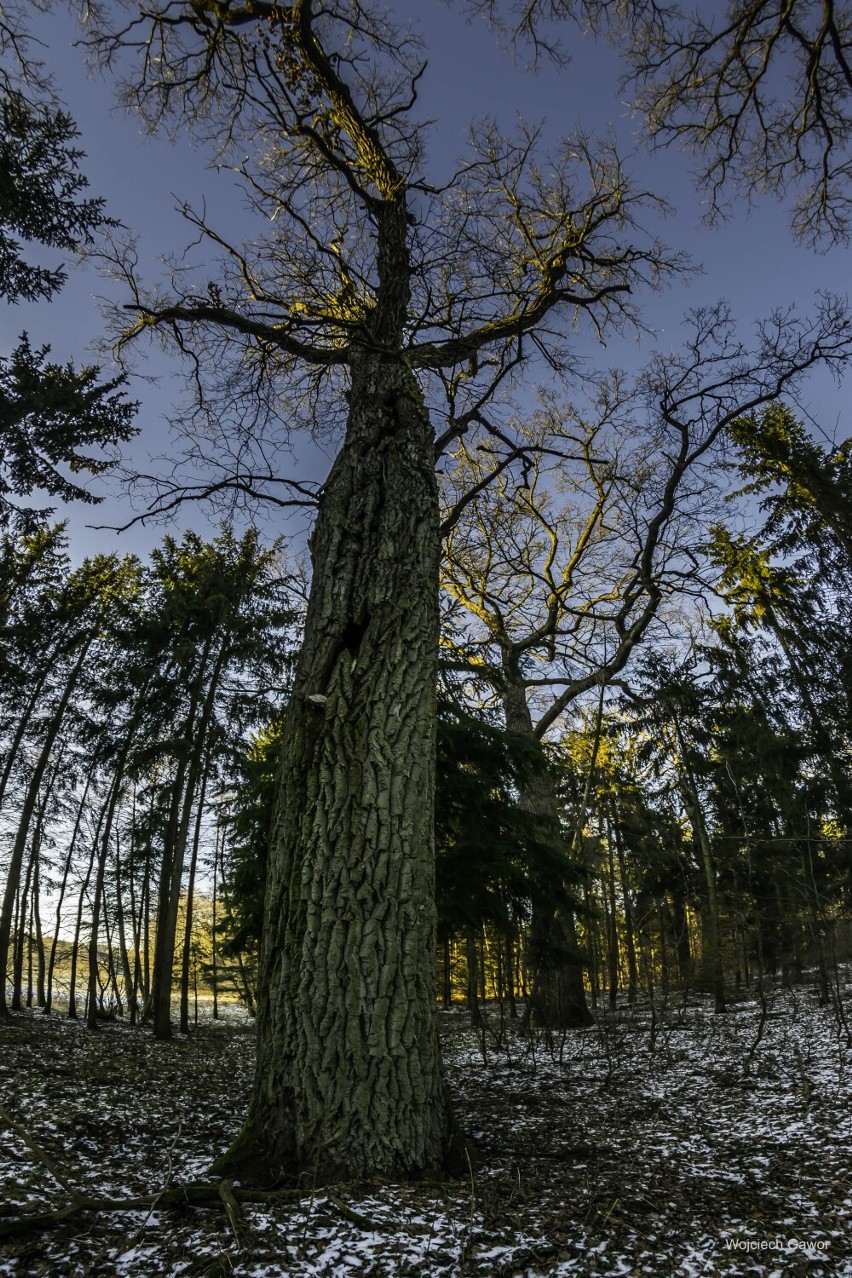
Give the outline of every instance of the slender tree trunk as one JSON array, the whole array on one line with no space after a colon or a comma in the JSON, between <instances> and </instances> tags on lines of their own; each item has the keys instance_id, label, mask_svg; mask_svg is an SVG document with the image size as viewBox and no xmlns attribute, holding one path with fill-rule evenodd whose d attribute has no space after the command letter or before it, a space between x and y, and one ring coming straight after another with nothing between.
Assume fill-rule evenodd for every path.
<instances>
[{"instance_id":1,"label":"slender tree trunk","mask_svg":"<svg viewBox=\"0 0 852 1278\"><path fill-rule=\"evenodd\" d=\"M22 714L17 723L15 733L6 753L3 768L0 774L0 806L2 806L15 763L33 715L38 705L48 678L55 665L54 660L48 660L44 664Z\"/></svg>"},{"instance_id":2,"label":"slender tree trunk","mask_svg":"<svg viewBox=\"0 0 852 1278\"><path fill-rule=\"evenodd\" d=\"M199 664L198 680L187 717L189 756L178 770L160 881L152 995L154 1036L159 1039L168 1039L172 1036L171 1013L172 987L180 894L189 829L194 804L202 777L207 738L211 723L220 679L227 657L226 638L222 644L212 670L207 669L209 646L205 650ZM204 694L201 714L196 718L198 705Z\"/></svg>"},{"instance_id":3,"label":"slender tree trunk","mask_svg":"<svg viewBox=\"0 0 852 1278\"><path fill-rule=\"evenodd\" d=\"M506 982L510 1018L514 1020L518 1020L518 1013L516 997L515 941L513 935L507 935L504 942Z\"/></svg>"},{"instance_id":4,"label":"slender tree trunk","mask_svg":"<svg viewBox=\"0 0 852 1278\"><path fill-rule=\"evenodd\" d=\"M76 982L82 931L82 923L86 897L97 857L97 850L101 832L107 811L107 803L103 803L101 807L90 851L85 877L80 889L74 937L72 946L69 988L68 1014L69 1019L77 1019L76 992Z\"/></svg>"},{"instance_id":5,"label":"slender tree trunk","mask_svg":"<svg viewBox=\"0 0 852 1278\"><path fill-rule=\"evenodd\" d=\"M239 980L235 982L239 995L243 1000L250 1015L256 1016L256 999L257 971L251 979L244 963L242 955L239 951L234 957L236 964ZM226 917L232 913L226 890L223 870L223 877L221 881L223 904Z\"/></svg>"},{"instance_id":6,"label":"slender tree trunk","mask_svg":"<svg viewBox=\"0 0 852 1278\"><path fill-rule=\"evenodd\" d=\"M186 893L184 934L183 941L180 986L180 1033L189 1034L189 986L192 939L194 894L197 863L210 761L208 756L199 794Z\"/></svg>"},{"instance_id":7,"label":"slender tree trunk","mask_svg":"<svg viewBox=\"0 0 852 1278\"><path fill-rule=\"evenodd\" d=\"M420 391L403 358L365 350L351 356L350 414L346 440L325 484L312 543L313 575L304 639L284 731L281 797L272 838L259 988L257 1070L249 1117L236 1145L219 1165L258 1174L287 1169L321 1179L373 1175L403 1177L441 1169L453 1144L453 1125L440 1065L434 990L435 950L434 841L434 776L438 626L438 511L432 436ZM406 214L393 205L379 216L402 218L396 234L407 236ZM406 288L393 257L386 266L392 288Z\"/></svg>"},{"instance_id":8,"label":"slender tree trunk","mask_svg":"<svg viewBox=\"0 0 852 1278\"><path fill-rule=\"evenodd\" d=\"M726 1011L724 976L721 945L720 917L716 879L715 860L704 820L696 787L690 775L685 769L681 769L681 793L685 811L698 847L705 885L705 910L702 922L703 964L705 971L705 982L709 990L713 994L715 1011L719 1013Z\"/></svg>"},{"instance_id":9,"label":"slender tree trunk","mask_svg":"<svg viewBox=\"0 0 852 1278\"><path fill-rule=\"evenodd\" d=\"M600 949L598 921L599 917L594 899L588 885L584 886L584 907L586 912L588 941L587 946L591 997L593 1007L597 1008L600 998Z\"/></svg>"},{"instance_id":10,"label":"slender tree trunk","mask_svg":"<svg viewBox=\"0 0 852 1278\"><path fill-rule=\"evenodd\" d=\"M105 875L111 843L113 824L124 778L124 769L130 746L130 736L127 736L117 761L107 801L98 857L93 897L91 929L88 953L88 998L87 1025L92 1031L98 1027L97 1006L97 995L99 976L99 942L101 905L104 900ZM108 948L108 969L111 964L111 944Z\"/></svg>"},{"instance_id":11,"label":"slender tree trunk","mask_svg":"<svg viewBox=\"0 0 852 1278\"><path fill-rule=\"evenodd\" d=\"M34 935L35 885L36 879L34 876L33 889L30 895L29 922L27 940L27 987L26 1006L31 1009L33 1001L34 967ZM34 875L37 876L37 864L34 868Z\"/></svg>"},{"instance_id":12,"label":"slender tree trunk","mask_svg":"<svg viewBox=\"0 0 852 1278\"><path fill-rule=\"evenodd\" d=\"M138 1017L138 1004L134 977L127 943L126 922L123 895L123 886L121 868L121 857L118 833L116 831L114 868L116 915L116 924L125 992L125 998L129 1013L129 1022L131 1026L136 1024Z\"/></svg>"},{"instance_id":13,"label":"slender tree trunk","mask_svg":"<svg viewBox=\"0 0 852 1278\"><path fill-rule=\"evenodd\" d=\"M444 938L442 949L443 956L442 975L442 1003L445 1010L450 1010L452 999L451 966L451 948L450 937Z\"/></svg>"},{"instance_id":14,"label":"slender tree trunk","mask_svg":"<svg viewBox=\"0 0 852 1278\"><path fill-rule=\"evenodd\" d=\"M615 1009L617 1001L619 957L619 946L617 924L617 911L614 852L613 847L614 837L611 821L608 825L607 852L607 876L608 894L607 929L608 951L608 1000L611 1011Z\"/></svg>"},{"instance_id":15,"label":"slender tree trunk","mask_svg":"<svg viewBox=\"0 0 852 1278\"><path fill-rule=\"evenodd\" d=\"M109 986L112 996L112 1004L115 1008L117 1016L123 1014L123 1002L118 982L117 966L115 956L115 925L110 916L110 905L108 900L106 878L104 878L102 889L102 913L107 950L107 981L103 984Z\"/></svg>"},{"instance_id":16,"label":"slender tree trunk","mask_svg":"<svg viewBox=\"0 0 852 1278\"><path fill-rule=\"evenodd\" d=\"M150 1001L152 972L151 963L151 889L152 875L151 852L150 844L146 842L143 883L140 901L140 919L143 931L141 952L142 956L142 984L143 1006L147 1007Z\"/></svg>"},{"instance_id":17,"label":"slender tree trunk","mask_svg":"<svg viewBox=\"0 0 852 1278\"><path fill-rule=\"evenodd\" d=\"M479 966L476 939L472 930L465 935L466 971L466 998L470 1023L475 1029L482 1026L482 1018L479 997Z\"/></svg>"},{"instance_id":18,"label":"slender tree trunk","mask_svg":"<svg viewBox=\"0 0 852 1278\"><path fill-rule=\"evenodd\" d=\"M660 941L661 987L663 995L669 994L670 980L670 970L666 923L666 913L664 900L660 898L657 902L657 918Z\"/></svg>"},{"instance_id":19,"label":"slender tree trunk","mask_svg":"<svg viewBox=\"0 0 852 1278\"><path fill-rule=\"evenodd\" d=\"M23 978L24 958L29 930L27 926L27 917L30 910L30 896L32 877L38 854L39 831L36 830L33 846L28 860L25 878L20 894L13 949L12 1010L21 1011L23 1006Z\"/></svg>"},{"instance_id":20,"label":"slender tree trunk","mask_svg":"<svg viewBox=\"0 0 852 1278\"><path fill-rule=\"evenodd\" d=\"M638 984L638 970L636 950L636 926L634 910L628 882L626 860L622 830L615 818L613 826L624 914L625 949L627 960L628 977L627 1000L629 1005L633 1005L636 1000Z\"/></svg>"},{"instance_id":21,"label":"slender tree trunk","mask_svg":"<svg viewBox=\"0 0 852 1278\"><path fill-rule=\"evenodd\" d=\"M92 641L91 636L82 645L75 664L67 677L64 690L47 726L41 750L32 773L21 809L17 832L11 853L3 902L0 911L0 1015L7 1013L5 975L15 897L19 885L22 863L41 786L54 746Z\"/></svg>"},{"instance_id":22,"label":"slender tree trunk","mask_svg":"<svg viewBox=\"0 0 852 1278\"><path fill-rule=\"evenodd\" d=\"M46 999L45 988L45 975L46 971L44 939L41 919L40 896L40 864L38 860L34 870L34 877L32 899L32 917L34 926L31 930L31 941L34 930L36 945L36 962L37 966L36 987L36 999L38 1006L44 1008Z\"/></svg>"},{"instance_id":23,"label":"slender tree trunk","mask_svg":"<svg viewBox=\"0 0 852 1278\"><path fill-rule=\"evenodd\" d=\"M677 959L679 980L684 987L688 987L692 980L692 953L690 945L690 932L684 892L678 888L673 888L671 894L672 932Z\"/></svg>"},{"instance_id":24,"label":"slender tree trunk","mask_svg":"<svg viewBox=\"0 0 852 1278\"><path fill-rule=\"evenodd\" d=\"M97 765L93 764L87 776L82 796L78 805L65 859L54 921L54 932L51 942L46 981L46 998L43 1011L46 1015L52 1011L54 974L57 957L61 922L61 913L67 889L68 881L84 814L87 809L91 785Z\"/></svg>"},{"instance_id":25,"label":"slender tree trunk","mask_svg":"<svg viewBox=\"0 0 852 1278\"><path fill-rule=\"evenodd\" d=\"M751 982L749 954L749 940L747 931L745 925L741 924L741 948L743 967L743 975L746 988L750 988ZM760 934L761 922L758 916L757 923L758 935ZM762 944L758 940L758 948L762 951Z\"/></svg>"},{"instance_id":26,"label":"slender tree trunk","mask_svg":"<svg viewBox=\"0 0 852 1278\"><path fill-rule=\"evenodd\" d=\"M215 1021L219 1019L219 1010L218 995L219 991L218 946L217 928L218 924L218 897L220 842L221 826L217 825L214 843L212 906L211 950L211 974L213 1005L211 1018Z\"/></svg>"},{"instance_id":27,"label":"slender tree trunk","mask_svg":"<svg viewBox=\"0 0 852 1278\"><path fill-rule=\"evenodd\" d=\"M178 907L183 869L185 844L181 842L181 812L187 810L193 796L187 785L188 759L185 755L180 759L172 785L159 879L153 949L153 973L151 978L150 993L146 1001L145 1019L152 1018L154 1036L160 1040L172 1037L171 1014L172 982ZM185 748L190 751L190 736L194 723L196 706L193 701L188 717L188 733Z\"/></svg>"}]
</instances>

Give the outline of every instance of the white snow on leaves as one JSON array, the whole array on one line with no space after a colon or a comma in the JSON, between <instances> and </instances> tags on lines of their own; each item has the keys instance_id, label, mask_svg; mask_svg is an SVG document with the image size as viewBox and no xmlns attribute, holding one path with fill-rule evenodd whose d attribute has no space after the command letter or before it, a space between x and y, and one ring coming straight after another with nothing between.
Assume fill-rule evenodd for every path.
<instances>
[{"instance_id":1,"label":"white snow on leaves","mask_svg":"<svg viewBox=\"0 0 852 1278\"><path fill-rule=\"evenodd\" d=\"M491 1007L485 1031L471 1031L463 1008L442 1016L445 1060L459 1118L479 1150L470 1176L439 1186L336 1186L294 1202L245 1206L247 1233L239 1249L223 1212L211 1208L120 1212L85 1218L59 1230L6 1241L0 1248L0 1275L135 1278L230 1274L237 1278L444 1278L565 1278L569 1275L809 1276L852 1275L852 1054L832 1009L818 1007L808 986L774 991L762 1041L755 1047L759 1009L748 999L719 1017L699 998L658 1000L654 1035L647 1006L605 1015L591 1029L526 1036ZM93 1037L78 1025L25 1014L0 1027L0 1101L84 1192L104 1196L140 1194L199 1178L239 1125L251 1075L254 1038L245 1025L204 1026L189 1041L155 1044L146 1033L112 1025ZM20 1138L4 1133L0 1145L0 1201L36 1210L61 1205L68 1197Z\"/></svg>"}]
</instances>

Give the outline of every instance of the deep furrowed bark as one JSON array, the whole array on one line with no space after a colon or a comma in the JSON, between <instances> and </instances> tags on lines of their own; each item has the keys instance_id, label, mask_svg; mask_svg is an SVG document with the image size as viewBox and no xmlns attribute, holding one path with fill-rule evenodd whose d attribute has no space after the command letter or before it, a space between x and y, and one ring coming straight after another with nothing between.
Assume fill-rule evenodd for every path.
<instances>
[{"instance_id":1,"label":"deep furrowed bark","mask_svg":"<svg viewBox=\"0 0 852 1278\"><path fill-rule=\"evenodd\" d=\"M441 1169L454 1139L440 1066L433 990L435 935L433 814L437 637L438 506L429 423L415 382L401 357L364 353L353 360L348 437L326 483L312 545L313 583L302 654L285 730L282 789L272 841L258 1010L259 1056L251 1111L244 1131L220 1166L263 1178L304 1174L320 1180L364 1175L411 1176Z\"/></svg>"}]
</instances>

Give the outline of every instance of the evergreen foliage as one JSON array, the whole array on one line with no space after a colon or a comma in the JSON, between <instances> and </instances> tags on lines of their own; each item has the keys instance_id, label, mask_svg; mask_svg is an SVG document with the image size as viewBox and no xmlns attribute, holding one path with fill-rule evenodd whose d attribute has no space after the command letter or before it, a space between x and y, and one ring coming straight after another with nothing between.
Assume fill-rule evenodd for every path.
<instances>
[{"instance_id":1,"label":"evergreen foliage","mask_svg":"<svg viewBox=\"0 0 852 1278\"><path fill-rule=\"evenodd\" d=\"M444 937L493 923L503 934L512 934L529 914L533 898L553 900L562 893L560 854L545 830L518 803L519 792L530 779L545 772L550 766L539 742L501 728L447 696L439 702L438 723L436 809L437 900L440 935Z\"/></svg>"},{"instance_id":2,"label":"evergreen foliage","mask_svg":"<svg viewBox=\"0 0 852 1278\"><path fill-rule=\"evenodd\" d=\"M56 102L52 87L24 52L28 41L17 11L0 10L0 184L0 298L6 302L50 300L66 281L66 265L47 266L25 259L20 241L69 254L92 242L97 231L116 224L105 215L103 199L82 196L89 183L80 168L85 154L73 145L79 134L70 116ZM25 332L10 355L0 355L0 529L29 532L52 518L53 507L19 505L18 499L34 492L66 500L100 501L70 477L83 473L100 475L114 463L108 449L134 435L133 419L137 405L125 400L123 376L101 382L99 368L47 362L50 347L34 348Z\"/></svg>"},{"instance_id":3,"label":"evergreen foliage","mask_svg":"<svg viewBox=\"0 0 852 1278\"><path fill-rule=\"evenodd\" d=\"M97 503L100 499L60 470L63 466L72 476L82 473L102 475L114 462L106 449L135 435L133 420L137 405L127 400L122 389L125 377L100 382L97 366L75 370L70 363L63 365L47 362L48 346L35 351L25 333L9 358L0 357L0 526L30 533L54 514L54 508L20 506L16 499L34 491L61 499ZM94 446L95 453L79 451Z\"/></svg>"}]
</instances>

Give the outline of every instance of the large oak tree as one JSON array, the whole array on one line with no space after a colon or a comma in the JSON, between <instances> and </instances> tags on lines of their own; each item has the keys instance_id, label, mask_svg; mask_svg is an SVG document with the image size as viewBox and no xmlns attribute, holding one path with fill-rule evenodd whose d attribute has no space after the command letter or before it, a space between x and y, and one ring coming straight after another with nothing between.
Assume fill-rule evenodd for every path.
<instances>
[{"instance_id":1,"label":"large oak tree","mask_svg":"<svg viewBox=\"0 0 852 1278\"><path fill-rule=\"evenodd\" d=\"M135 319L128 337L151 331L172 338L192 361L200 411L272 414L342 434L339 452L323 487L311 543L313 574L303 648L284 731L282 784L271 849L258 1010L258 1065L249 1118L226 1163L245 1174L410 1175L441 1167L454 1145L453 1124L442 1080L434 1012L434 778L439 528L434 459L531 352L563 361L570 323L587 311L599 327L629 315L631 288L668 266L660 246L631 227L636 199L615 156L576 145L545 161L531 131L511 140L489 125L478 126L459 170L439 185L424 165L425 132L417 121L417 85L425 68L417 39L359 0L223 3L193 1L146 6L103 7L94 37L103 60L140 55L127 90L150 124L193 129L218 148L215 159L236 168L263 227L260 239L234 245L187 207L206 249L223 251L216 280L176 268L168 290L145 295L124 257ZM437 446L429 401L451 404Z\"/></svg>"}]
</instances>

